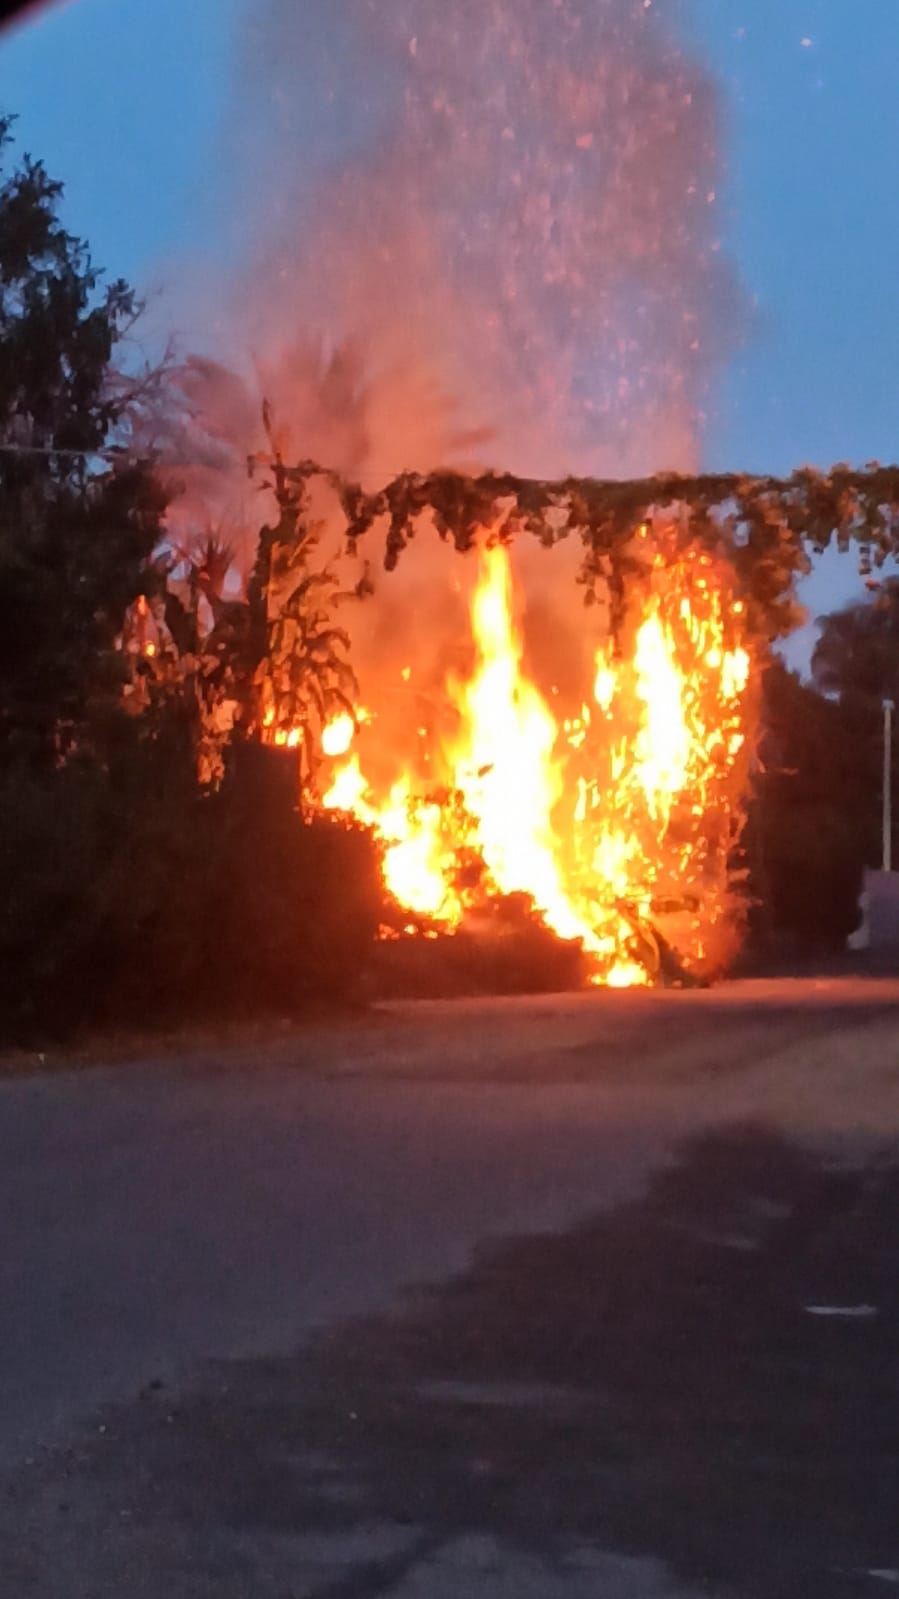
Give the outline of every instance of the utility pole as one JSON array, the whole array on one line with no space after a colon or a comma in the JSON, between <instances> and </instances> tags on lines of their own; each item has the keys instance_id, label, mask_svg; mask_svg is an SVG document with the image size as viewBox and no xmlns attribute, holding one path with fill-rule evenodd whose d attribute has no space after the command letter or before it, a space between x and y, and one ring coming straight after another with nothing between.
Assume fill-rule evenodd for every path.
<instances>
[{"instance_id":1,"label":"utility pole","mask_svg":"<svg viewBox=\"0 0 899 1599\"><path fill-rule=\"evenodd\" d=\"M883 872L892 871L892 720L895 704L894 700L885 698L883 702L884 722L883 749L883 819L882 858Z\"/></svg>"}]
</instances>

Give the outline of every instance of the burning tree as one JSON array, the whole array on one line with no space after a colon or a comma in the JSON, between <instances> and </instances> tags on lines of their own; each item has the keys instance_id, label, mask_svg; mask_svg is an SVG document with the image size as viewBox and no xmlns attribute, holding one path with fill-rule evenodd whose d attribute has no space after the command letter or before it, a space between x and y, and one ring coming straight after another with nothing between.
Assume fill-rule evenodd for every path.
<instances>
[{"instance_id":1,"label":"burning tree","mask_svg":"<svg viewBox=\"0 0 899 1599\"><path fill-rule=\"evenodd\" d=\"M453 932L512 903L525 904L540 924L581 948L592 980L624 986L661 975L710 974L726 964L739 940L745 904L739 846L757 734L760 665L772 640L787 634L799 617L793 586L816 548L856 540L868 571L893 552L899 519L899 473L894 469L800 471L788 479L670 474L632 481L532 480L505 473L404 473L373 493L310 460L287 465L266 411L269 449L250 458L250 472L272 496L276 512L262 529L247 599L230 602L231 626L222 634L223 601L212 607L213 686L234 710L200 745L227 743L233 722L242 735L297 752L305 813L342 813L371 829L380 843L391 934ZM471 557L452 584L465 591L446 626L459 632L457 658L427 682L418 658L367 673L357 627L347 628L345 607L371 593L375 564L394 570L415 536L427 531ZM547 549L565 544L579 551L577 574L585 608L565 616L578 665L563 688L531 659L514 551L534 540ZM385 695L404 699L404 711L388 716Z\"/></svg>"},{"instance_id":2,"label":"burning tree","mask_svg":"<svg viewBox=\"0 0 899 1599\"><path fill-rule=\"evenodd\" d=\"M592 980L622 985L667 973L712 972L726 962L738 937L743 907L738 847L756 733L757 685L753 665L797 620L793 581L831 538L860 541L864 565L878 564L893 549L899 516L899 475L892 469L798 473L788 480L668 475L635 482L538 482L501 474L406 474L372 494L309 461L289 468L276 454L253 464L270 470L281 519L264 531L255 581L269 620L258 673L258 729L264 740L303 748L307 805L346 812L373 829L381 841L384 878L405 931L455 930L506 897L524 897L552 931L583 946ZM382 707L352 675L347 631L334 625L333 608L349 595L332 571L314 568L322 524L312 501L322 486L338 501L347 552L383 533L383 560L389 571L424 523L460 551L476 550L469 595L470 649L466 672L446 678L443 709L398 742L392 766L379 745ZM547 546L578 538L592 668L573 705L555 705L552 685L535 683L527 671L510 546L526 532ZM400 674L412 696L415 664Z\"/></svg>"}]
</instances>

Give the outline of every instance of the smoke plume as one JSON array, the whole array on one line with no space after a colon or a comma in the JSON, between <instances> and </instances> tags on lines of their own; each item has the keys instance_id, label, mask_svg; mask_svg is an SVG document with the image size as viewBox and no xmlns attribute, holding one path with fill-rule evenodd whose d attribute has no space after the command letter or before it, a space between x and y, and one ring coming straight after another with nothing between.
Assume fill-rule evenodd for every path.
<instances>
[{"instance_id":1,"label":"smoke plume","mask_svg":"<svg viewBox=\"0 0 899 1599\"><path fill-rule=\"evenodd\" d=\"M403 469L497 467L541 477L578 473L615 477L696 466L705 397L739 330L742 299L717 237L721 176L716 89L707 72L678 43L676 0L248 0L238 55L228 156L247 250L227 310L221 363L194 361L186 374L191 404L213 453L199 482L204 505L258 527L260 500L249 503L240 467L248 451L262 446L261 401L267 398L285 458L314 458L376 488ZM404 658L429 663L435 692L465 624L466 567L419 540L353 630L363 684ZM530 648L549 659L575 598L570 561L536 549L516 553L528 599ZM579 677L587 640L566 647L579 657L568 676ZM432 585L438 559L446 581Z\"/></svg>"},{"instance_id":2,"label":"smoke plume","mask_svg":"<svg viewBox=\"0 0 899 1599\"><path fill-rule=\"evenodd\" d=\"M741 303L718 239L720 171L716 92L707 72L679 48L672 5L651 0L250 0L240 43L232 141L242 192L234 201L246 223L248 252L230 317L233 366L255 366L251 389L265 388L288 448L378 482L405 468L487 464L541 476L576 472L618 476L696 464L699 421L710 383L734 341Z\"/></svg>"}]
</instances>

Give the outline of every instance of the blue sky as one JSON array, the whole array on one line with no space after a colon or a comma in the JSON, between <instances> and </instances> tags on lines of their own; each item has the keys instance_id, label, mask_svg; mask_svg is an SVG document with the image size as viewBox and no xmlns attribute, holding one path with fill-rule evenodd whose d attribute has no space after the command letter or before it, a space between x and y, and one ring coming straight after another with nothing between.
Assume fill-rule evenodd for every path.
<instances>
[{"instance_id":1,"label":"blue sky","mask_svg":"<svg viewBox=\"0 0 899 1599\"><path fill-rule=\"evenodd\" d=\"M724 87L729 175L726 198L729 215L728 244L759 307L753 342L732 367L719 395L705 444L709 465L783 470L808 461L824 466L838 460L895 459L899 451L899 299L899 6L892 0L693 0L694 28Z\"/></svg>"},{"instance_id":2,"label":"blue sky","mask_svg":"<svg viewBox=\"0 0 899 1599\"><path fill-rule=\"evenodd\" d=\"M729 367L711 403L703 453L708 467L787 471L796 464L899 458L899 5L896 0L684 0L693 39L722 82L729 175L725 196L725 242L757 307L751 342ZM59 0L0 38L0 105L19 112L18 141L65 181L70 224L89 238L97 261L143 288L161 286L177 261L189 258L198 277L229 248L223 186L217 183L240 0ZM809 596L815 609L826 608L855 585L830 565L815 580Z\"/></svg>"},{"instance_id":3,"label":"blue sky","mask_svg":"<svg viewBox=\"0 0 899 1599\"><path fill-rule=\"evenodd\" d=\"M211 195L204 184L224 111L237 4L228 0L57 0L0 37L0 104L17 114L16 143L40 159L65 183L68 215L75 229L89 237L95 257L113 272L139 281L160 257L184 244L192 245L208 217Z\"/></svg>"}]
</instances>

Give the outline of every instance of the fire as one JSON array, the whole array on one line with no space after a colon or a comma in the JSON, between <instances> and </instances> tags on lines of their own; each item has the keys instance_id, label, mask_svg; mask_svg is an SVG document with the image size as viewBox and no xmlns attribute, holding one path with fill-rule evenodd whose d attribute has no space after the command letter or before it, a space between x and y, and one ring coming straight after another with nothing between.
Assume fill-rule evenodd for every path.
<instances>
[{"instance_id":1,"label":"fire","mask_svg":"<svg viewBox=\"0 0 899 1599\"><path fill-rule=\"evenodd\" d=\"M367 804L366 797L368 790L368 785L362 773L357 756L353 755L347 763L336 775L324 799L325 808L352 813L368 825L375 825L377 821L377 813Z\"/></svg>"},{"instance_id":2,"label":"fire","mask_svg":"<svg viewBox=\"0 0 899 1599\"><path fill-rule=\"evenodd\" d=\"M419 915L439 920L456 920L462 908L451 888L447 869L448 864L442 839L442 816L440 806L432 802L416 803L412 800L407 779L402 779L392 790L386 810L381 813L378 824L385 839L390 841L384 855L384 874L391 891L400 904Z\"/></svg>"},{"instance_id":3,"label":"fire","mask_svg":"<svg viewBox=\"0 0 899 1599\"><path fill-rule=\"evenodd\" d=\"M654 817L669 815L672 801L686 787L690 747L690 737L686 721L681 678L674 655L672 640L666 633L657 613L653 612L638 630L634 661L637 694L645 707L645 719L636 739L636 771L645 794L649 813Z\"/></svg>"},{"instance_id":4,"label":"fire","mask_svg":"<svg viewBox=\"0 0 899 1599\"><path fill-rule=\"evenodd\" d=\"M527 673L510 556L502 544L482 547L470 614L473 657L468 673L445 684L456 727L426 740L425 766L408 762L381 794L374 791L355 740L378 715L338 716L325 729L321 747L330 771L322 802L325 808L348 812L374 829L382 842L384 880L397 905L413 916L451 930L491 897L525 895L542 921L562 938L580 941L595 981L619 987L648 982L669 942L688 966L704 967L714 956L727 922L729 861L734 816L745 779L747 696L750 669L741 603L725 608L726 585L710 554L691 548L675 570L659 550L646 556L645 583L636 585L634 609L613 650L606 639L596 643L591 683L583 704L558 718Z\"/></svg>"},{"instance_id":5,"label":"fire","mask_svg":"<svg viewBox=\"0 0 899 1599\"><path fill-rule=\"evenodd\" d=\"M329 757L336 757L346 754L350 748L355 734L355 724L352 716L348 713L343 713L325 725L322 735L322 752Z\"/></svg>"},{"instance_id":6,"label":"fire","mask_svg":"<svg viewBox=\"0 0 899 1599\"><path fill-rule=\"evenodd\" d=\"M498 545L483 554L480 580L472 608L472 625L478 660L473 678L450 692L461 714L462 738L451 754L456 783L469 814L477 819L477 841L491 881L502 894L527 892L549 926L564 938L581 939L588 949L596 945L595 931L568 896L562 880L559 844L552 817L564 783L555 751L558 727L538 691L521 670L521 643L513 626L511 573L507 551Z\"/></svg>"}]
</instances>

